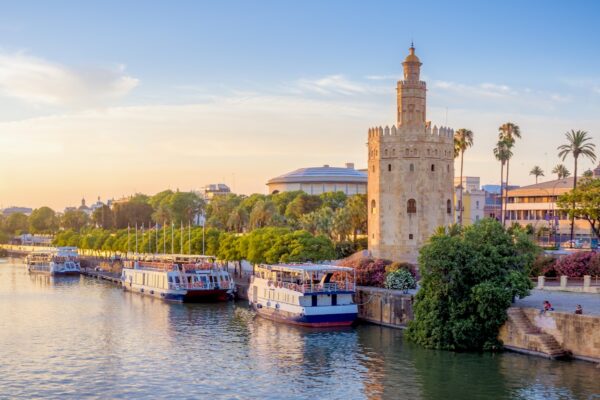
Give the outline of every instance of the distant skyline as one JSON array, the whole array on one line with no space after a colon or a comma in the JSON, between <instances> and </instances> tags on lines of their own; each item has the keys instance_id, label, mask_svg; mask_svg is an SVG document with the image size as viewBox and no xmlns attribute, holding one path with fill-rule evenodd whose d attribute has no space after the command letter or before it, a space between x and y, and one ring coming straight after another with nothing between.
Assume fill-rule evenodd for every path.
<instances>
[{"instance_id":1,"label":"distant skyline","mask_svg":"<svg viewBox=\"0 0 600 400\"><path fill-rule=\"evenodd\" d=\"M600 154L600 58L597 2L449 2L288 2L266 1L178 2L106 1L97 3L20 1L2 3L0 28L0 206L49 206L57 210L86 200L117 198L137 192L152 194L165 189L195 190L209 183L226 182L236 193L265 193L267 179L301 167L353 163L359 168L366 167L367 128L383 123L395 124L395 84L401 77L401 65L412 39L423 65L422 74L428 85L428 120L437 125L472 129L476 144L465 153L465 175L481 177L481 184L499 184L500 168L492 154L500 124L510 121L520 125L523 138L517 142L511 162L510 184L528 185L536 181L528 172L537 164L546 172L543 180L554 179L551 170L559 161L556 148L565 141L564 133L571 129L588 130ZM579 168L581 172L596 166L584 159ZM572 173L572 158L563 161Z\"/></svg>"}]
</instances>

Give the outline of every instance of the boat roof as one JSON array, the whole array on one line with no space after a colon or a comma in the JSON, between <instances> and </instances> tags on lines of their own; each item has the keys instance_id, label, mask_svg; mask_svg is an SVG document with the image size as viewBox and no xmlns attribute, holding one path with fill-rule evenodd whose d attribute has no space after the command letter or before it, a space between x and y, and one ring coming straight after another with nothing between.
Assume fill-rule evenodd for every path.
<instances>
[{"instance_id":1,"label":"boat roof","mask_svg":"<svg viewBox=\"0 0 600 400\"><path fill-rule=\"evenodd\" d=\"M265 268L271 270L287 272L350 272L354 270L348 267L344 267L325 264L274 264L272 265L262 265L259 267Z\"/></svg>"}]
</instances>

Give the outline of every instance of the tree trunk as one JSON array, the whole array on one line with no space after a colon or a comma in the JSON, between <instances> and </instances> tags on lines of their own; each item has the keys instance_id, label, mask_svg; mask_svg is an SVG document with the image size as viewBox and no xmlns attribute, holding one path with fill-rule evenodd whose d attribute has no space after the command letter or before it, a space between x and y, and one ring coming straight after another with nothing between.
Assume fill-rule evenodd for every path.
<instances>
[{"instance_id":1,"label":"tree trunk","mask_svg":"<svg viewBox=\"0 0 600 400\"><path fill-rule=\"evenodd\" d=\"M573 190L575 190L577 185L577 157L574 157L574 177ZM575 217L573 212L571 218L570 236L570 240L573 241L574 237L574 221ZM576 204L573 201L572 205L573 211L574 209ZM573 244L571 241L571 245Z\"/></svg>"},{"instance_id":2,"label":"tree trunk","mask_svg":"<svg viewBox=\"0 0 600 400\"><path fill-rule=\"evenodd\" d=\"M504 162L501 162L501 173L500 186L501 190L500 194L501 198L501 210L500 217L501 221L499 222L502 222L504 218L503 201L503 187L504 167Z\"/></svg>"},{"instance_id":3,"label":"tree trunk","mask_svg":"<svg viewBox=\"0 0 600 400\"><path fill-rule=\"evenodd\" d=\"M464 208L463 201L463 169L464 155L464 151L465 150L461 151L461 158L460 177L460 181L459 186L460 186L459 215L459 225L462 226L463 222L463 212Z\"/></svg>"},{"instance_id":4,"label":"tree trunk","mask_svg":"<svg viewBox=\"0 0 600 400\"><path fill-rule=\"evenodd\" d=\"M510 160L508 158L506 165L507 163L506 170L506 186L504 203L505 213L505 217L503 220L503 226L507 225L505 224L507 211L507 196L508 192L509 172L509 162Z\"/></svg>"}]
</instances>

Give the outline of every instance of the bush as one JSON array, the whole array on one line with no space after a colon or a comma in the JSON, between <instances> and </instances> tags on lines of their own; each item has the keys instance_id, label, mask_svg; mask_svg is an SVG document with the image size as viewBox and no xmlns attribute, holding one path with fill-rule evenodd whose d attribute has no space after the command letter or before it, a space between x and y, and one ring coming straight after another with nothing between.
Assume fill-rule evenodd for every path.
<instances>
[{"instance_id":1,"label":"bush","mask_svg":"<svg viewBox=\"0 0 600 400\"><path fill-rule=\"evenodd\" d=\"M386 267L386 274L390 274L399 270L405 270L409 272L413 278L417 279L417 273L415 265L412 264L407 262L393 262L393 263L387 266Z\"/></svg>"},{"instance_id":2,"label":"bush","mask_svg":"<svg viewBox=\"0 0 600 400\"><path fill-rule=\"evenodd\" d=\"M357 258L352 258L352 257L345 260L342 260L339 265L354 268L356 272L356 285L378 287L384 287L386 272L386 267L391 264L391 261L383 259L374 259L369 257Z\"/></svg>"},{"instance_id":3,"label":"bush","mask_svg":"<svg viewBox=\"0 0 600 400\"><path fill-rule=\"evenodd\" d=\"M542 254L541 254L536 257L533 263L531 268L530 275L534 277L544 275L551 271L554 271L553 267L557 260L556 257Z\"/></svg>"},{"instance_id":4,"label":"bush","mask_svg":"<svg viewBox=\"0 0 600 400\"><path fill-rule=\"evenodd\" d=\"M588 274L589 267L590 261L595 253L591 252L580 252L560 258L557 262L554 267L558 275L564 275L570 277L581 277Z\"/></svg>"},{"instance_id":5,"label":"bush","mask_svg":"<svg viewBox=\"0 0 600 400\"><path fill-rule=\"evenodd\" d=\"M336 259L340 259L345 258L350 256L356 252L356 244L350 241L343 241L341 242L335 243L335 255Z\"/></svg>"},{"instance_id":6,"label":"bush","mask_svg":"<svg viewBox=\"0 0 600 400\"><path fill-rule=\"evenodd\" d=\"M595 276L600 276L600 253L594 253L591 258L588 265L588 275Z\"/></svg>"},{"instance_id":7,"label":"bush","mask_svg":"<svg viewBox=\"0 0 600 400\"><path fill-rule=\"evenodd\" d=\"M385 286L387 289L402 290L406 293L410 289L416 289L416 281L413 275L406 269L398 269L393 272L387 274L385 281Z\"/></svg>"}]
</instances>

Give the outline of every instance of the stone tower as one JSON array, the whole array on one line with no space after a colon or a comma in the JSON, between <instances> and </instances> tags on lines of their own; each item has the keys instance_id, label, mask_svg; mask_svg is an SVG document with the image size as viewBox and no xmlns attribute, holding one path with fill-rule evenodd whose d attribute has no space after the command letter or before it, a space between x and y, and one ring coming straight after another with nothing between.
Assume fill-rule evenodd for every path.
<instances>
[{"instance_id":1,"label":"stone tower","mask_svg":"<svg viewBox=\"0 0 600 400\"><path fill-rule=\"evenodd\" d=\"M415 54L415 49L412 45L403 63L404 79L397 82L397 125L370 128L368 132L368 245L373 256L398 261L416 262L419 249L438 226L451 224L454 219L453 189L454 169L453 130L449 128L433 126L426 119L426 83L420 80L420 68L422 64Z\"/></svg>"}]
</instances>

